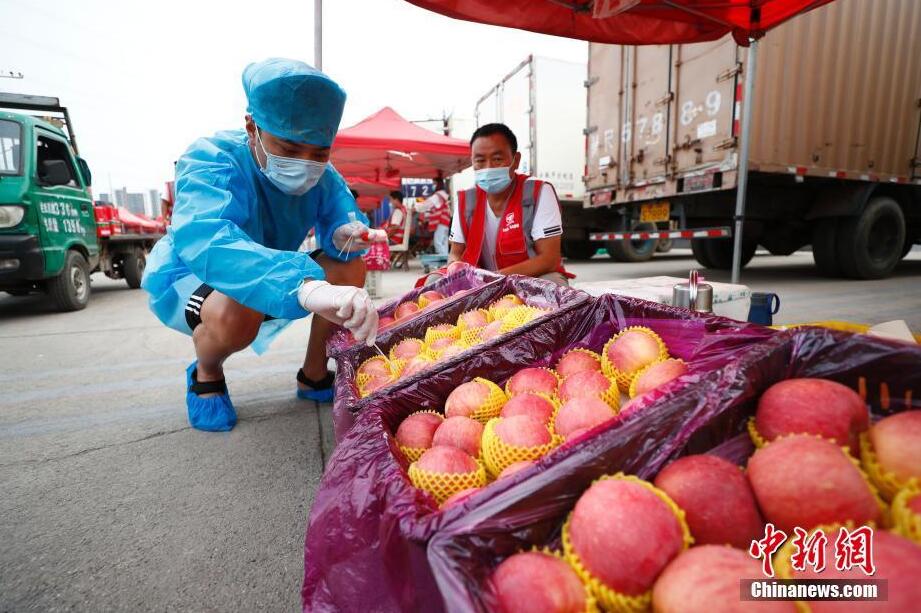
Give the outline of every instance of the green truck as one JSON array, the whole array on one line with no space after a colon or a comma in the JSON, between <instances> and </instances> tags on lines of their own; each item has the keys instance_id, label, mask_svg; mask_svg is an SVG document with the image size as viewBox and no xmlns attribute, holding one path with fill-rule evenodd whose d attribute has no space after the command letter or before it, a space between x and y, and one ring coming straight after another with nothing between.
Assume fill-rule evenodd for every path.
<instances>
[{"instance_id":1,"label":"green truck","mask_svg":"<svg viewBox=\"0 0 921 613\"><path fill-rule=\"evenodd\" d=\"M101 271L111 278L124 279L131 288L139 288L148 252L164 230L155 224L133 225L122 222L117 208L105 203L94 203L91 188L92 178L88 165L79 155L68 111L57 98L5 93L0 92L0 290L13 295L46 292L60 311L85 309L91 294L90 274ZM39 113L40 117L20 111Z\"/></svg>"}]
</instances>

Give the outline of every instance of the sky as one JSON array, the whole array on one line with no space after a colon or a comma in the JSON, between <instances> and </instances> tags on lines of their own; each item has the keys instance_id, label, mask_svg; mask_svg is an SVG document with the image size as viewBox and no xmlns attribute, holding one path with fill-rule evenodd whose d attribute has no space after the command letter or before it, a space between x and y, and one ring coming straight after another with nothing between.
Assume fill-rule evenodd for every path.
<instances>
[{"instance_id":1,"label":"sky","mask_svg":"<svg viewBox=\"0 0 921 613\"><path fill-rule=\"evenodd\" d=\"M273 56L290 57L313 63L313 0L265 0L261 2L230 0L160 0L153 2L102 0L0 0L0 72L22 72L24 79L0 79L0 91L56 96L68 107L81 153L92 169L96 194L127 185L130 191L159 190L172 174L174 160L197 138L225 129L242 128L246 105L239 75L248 63ZM323 69L349 93L341 127L352 125L386 105L410 120L453 114L469 127L476 101L530 54L585 63L588 45L584 42L459 21L420 9L402 0L326 0L323 4Z\"/></svg>"}]
</instances>

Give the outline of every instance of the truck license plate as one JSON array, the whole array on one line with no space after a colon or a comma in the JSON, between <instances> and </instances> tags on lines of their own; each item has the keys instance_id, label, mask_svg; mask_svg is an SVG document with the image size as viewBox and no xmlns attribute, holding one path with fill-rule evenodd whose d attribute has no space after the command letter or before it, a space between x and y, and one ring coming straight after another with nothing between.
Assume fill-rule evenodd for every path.
<instances>
[{"instance_id":1,"label":"truck license plate","mask_svg":"<svg viewBox=\"0 0 921 613\"><path fill-rule=\"evenodd\" d=\"M660 222L669 221L670 215L670 204L666 201L661 202L651 203L641 205L640 216L640 222Z\"/></svg>"}]
</instances>

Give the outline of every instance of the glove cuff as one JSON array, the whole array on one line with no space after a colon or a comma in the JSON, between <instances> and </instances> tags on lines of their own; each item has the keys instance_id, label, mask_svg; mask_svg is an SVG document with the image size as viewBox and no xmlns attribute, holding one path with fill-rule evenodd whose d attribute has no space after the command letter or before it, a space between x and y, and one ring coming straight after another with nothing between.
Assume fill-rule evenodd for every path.
<instances>
[{"instance_id":1,"label":"glove cuff","mask_svg":"<svg viewBox=\"0 0 921 613\"><path fill-rule=\"evenodd\" d=\"M328 282L321 280L311 280L307 281L304 281L299 288L297 293L298 301L305 310L310 310L307 306L307 302L311 294L319 288L330 285Z\"/></svg>"}]
</instances>

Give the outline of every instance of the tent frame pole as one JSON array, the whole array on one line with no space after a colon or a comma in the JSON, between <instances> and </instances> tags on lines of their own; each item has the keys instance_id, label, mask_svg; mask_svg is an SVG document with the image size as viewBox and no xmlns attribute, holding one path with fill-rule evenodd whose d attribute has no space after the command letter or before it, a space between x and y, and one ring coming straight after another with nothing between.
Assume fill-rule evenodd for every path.
<instances>
[{"instance_id":1,"label":"tent frame pole","mask_svg":"<svg viewBox=\"0 0 921 613\"><path fill-rule=\"evenodd\" d=\"M754 103L753 93L756 71L757 51L758 43L757 39L750 39L747 54L742 111L741 132L739 148L739 160L737 174L737 184L736 203L734 221L734 241L731 280L733 284L739 284L741 265L743 233L749 165L749 156L751 135L752 110Z\"/></svg>"}]
</instances>

